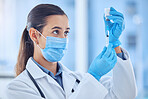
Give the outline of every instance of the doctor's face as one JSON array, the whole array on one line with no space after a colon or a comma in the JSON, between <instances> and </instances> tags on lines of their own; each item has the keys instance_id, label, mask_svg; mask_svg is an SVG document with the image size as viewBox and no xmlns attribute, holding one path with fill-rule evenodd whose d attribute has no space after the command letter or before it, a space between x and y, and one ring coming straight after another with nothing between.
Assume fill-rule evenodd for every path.
<instances>
[{"instance_id":1,"label":"doctor's face","mask_svg":"<svg viewBox=\"0 0 148 99\"><path fill-rule=\"evenodd\" d=\"M46 44L46 41L44 37L48 36L62 38L68 38L68 34L70 29L69 26L68 19L66 15L50 15L52 16L48 16L46 20L46 24L43 28L42 33L43 36L40 36L39 40L38 38L39 44L39 46L44 49Z\"/></svg>"}]
</instances>

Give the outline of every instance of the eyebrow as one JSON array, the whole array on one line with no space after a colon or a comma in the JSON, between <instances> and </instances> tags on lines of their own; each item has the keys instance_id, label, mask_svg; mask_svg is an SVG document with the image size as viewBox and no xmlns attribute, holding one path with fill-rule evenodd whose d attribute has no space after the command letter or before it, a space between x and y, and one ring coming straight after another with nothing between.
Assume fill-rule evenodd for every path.
<instances>
[{"instance_id":1,"label":"eyebrow","mask_svg":"<svg viewBox=\"0 0 148 99\"><path fill-rule=\"evenodd\" d=\"M63 29L60 27L56 26L51 29ZM68 28L65 29L70 30L69 26Z\"/></svg>"}]
</instances>

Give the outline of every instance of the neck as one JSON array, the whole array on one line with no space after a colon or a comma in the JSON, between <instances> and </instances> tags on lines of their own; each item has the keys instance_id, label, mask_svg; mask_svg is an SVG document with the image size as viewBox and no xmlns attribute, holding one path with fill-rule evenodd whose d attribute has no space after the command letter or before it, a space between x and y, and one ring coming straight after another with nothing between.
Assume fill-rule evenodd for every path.
<instances>
[{"instance_id":1,"label":"neck","mask_svg":"<svg viewBox=\"0 0 148 99\"><path fill-rule=\"evenodd\" d=\"M39 54L39 51L34 50L33 59L42 66L53 73L55 76L57 72L57 62L49 62L42 56L41 51Z\"/></svg>"},{"instance_id":2,"label":"neck","mask_svg":"<svg viewBox=\"0 0 148 99\"><path fill-rule=\"evenodd\" d=\"M57 71L57 62L49 62L45 59L43 58L39 58L39 59L34 56L33 55L34 60L42 66L50 71L55 75L56 75Z\"/></svg>"}]
</instances>

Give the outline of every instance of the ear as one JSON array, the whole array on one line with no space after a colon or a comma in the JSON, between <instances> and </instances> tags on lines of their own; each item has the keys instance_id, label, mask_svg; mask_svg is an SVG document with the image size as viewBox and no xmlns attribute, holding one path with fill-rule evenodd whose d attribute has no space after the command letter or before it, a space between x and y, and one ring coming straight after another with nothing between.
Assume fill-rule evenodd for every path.
<instances>
[{"instance_id":1,"label":"ear","mask_svg":"<svg viewBox=\"0 0 148 99\"><path fill-rule=\"evenodd\" d=\"M35 42L37 44L39 44L38 37L39 39L39 33L37 33L37 30L33 28L30 28L29 33L30 37L34 43Z\"/></svg>"}]
</instances>

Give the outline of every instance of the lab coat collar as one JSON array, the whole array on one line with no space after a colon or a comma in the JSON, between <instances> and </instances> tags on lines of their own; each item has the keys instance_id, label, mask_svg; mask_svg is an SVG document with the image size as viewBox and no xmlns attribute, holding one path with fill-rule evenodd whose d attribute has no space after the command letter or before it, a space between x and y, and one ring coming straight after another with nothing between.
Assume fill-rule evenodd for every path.
<instances>
[{"instance_id":1,"label":"lab coat collar","mask_svg":"<svg viewBox=\"0 0 148 99\"><path fill-rule=\"evenodd\" d=\"M41 77L47 76L47 74L42 71L33 61L32 61L31 56L28 60L26 67L26 68L32 75L34 79L43 78ZM62 72L66 72L66 74L70 75L70 74L74 73L71 71L61 63L59 62L58 61L59 65L63 66L62 67L62 71L63 70ZM48 75L48 76L49 76L50 75Z\"/></svg>"},{"instance_id":2,"label":"lab coat collar","mask_svg":"<svg viewBox=\"0 0 148 99\"><path fill-rule=\"evenodd\" d=\"M33 62L31 58L29 58L26 66L26 69L30 72L34 79L38 79L41 78L46 77L48 82L53 84L61 88L59 84L55 83L57 82L53 80L55 79L51 79L53 78L51 77L45 73ZM65 91L67 95L66 96L70 94L73 87L76 81L76 78L72 76L73 74L73 72L71 71L59 62L59 63L62 67L63 69L62 74L62 78L64 90Z\"/></svg>"},{"instance_id":3,"label":"lab coat collar","mask_svg":"<svg viewBox=\"0 0 148 99\"><path fill-rule=\"evenodd\" d=\"M26 69L30 72L34 79L42 78L43 77L47 75L47 74L42 71L33 61L31 58L32 57L30 57L27 62Z\"/></svg>"}]
</instances>

